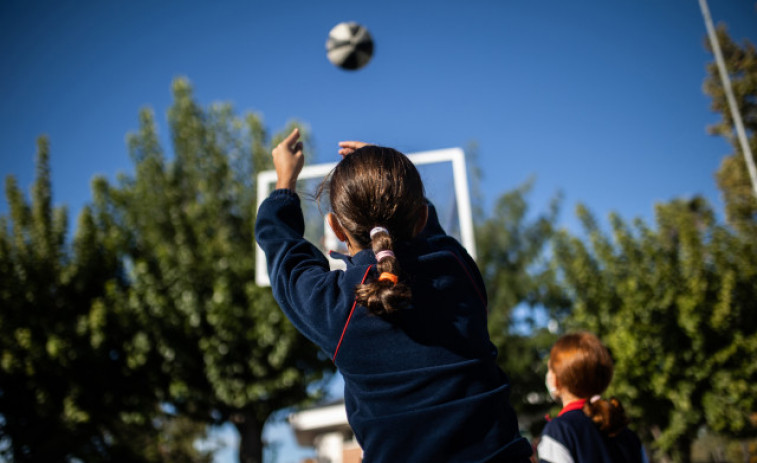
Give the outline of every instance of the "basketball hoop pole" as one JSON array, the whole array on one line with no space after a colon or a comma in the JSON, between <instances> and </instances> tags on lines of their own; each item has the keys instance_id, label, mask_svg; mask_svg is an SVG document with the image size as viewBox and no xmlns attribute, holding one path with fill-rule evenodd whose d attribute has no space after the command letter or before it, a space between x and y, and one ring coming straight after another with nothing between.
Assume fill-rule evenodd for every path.
<instances>
[{"instance_id":1,"label":"basketball hoop pole","mask_svg":"<svg viewBox=\"0 0 757 463\"><path fill-rule=\"evenodd\" d=\"M743 155L745 159L753 188L753 194L757 200L757 168L755 168L754 159L747 138L740 112L737 105L732 89L730 80L720 47L719 43L706 0L699 0L700 7L703 15L709 38L715 57L721 79L730 109Z\"/></svg>"}]
</instances>

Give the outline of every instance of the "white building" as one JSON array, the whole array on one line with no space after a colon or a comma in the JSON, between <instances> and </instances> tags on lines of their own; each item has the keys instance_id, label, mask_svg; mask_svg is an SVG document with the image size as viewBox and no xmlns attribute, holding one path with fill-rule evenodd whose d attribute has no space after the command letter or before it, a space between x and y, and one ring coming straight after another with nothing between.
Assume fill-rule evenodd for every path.
<instances>
[{"instance_id":1,"label":"white building","mask_svg":"<svg viewBox=\"0 0 757 463\"><path fill-rule=\"evenodd\" d=\"M326 404L291 414L288 420L295 434L298 445L306 447L313 447L316 452L316 460L308 459L302 463L358 463L362 461L362 451L355 438L351 428L348 423L343 401Z\"/></svg>"}]
</instances>

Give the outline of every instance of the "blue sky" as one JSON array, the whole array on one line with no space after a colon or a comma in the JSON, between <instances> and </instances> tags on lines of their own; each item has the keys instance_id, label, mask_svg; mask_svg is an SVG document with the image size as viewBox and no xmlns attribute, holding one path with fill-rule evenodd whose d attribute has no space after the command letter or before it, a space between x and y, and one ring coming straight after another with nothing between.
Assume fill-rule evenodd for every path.
<instances>
[{"instance_id":1,"label":"blue sky","mask_svg":"<svg viewBox=\"0 0 757 463\"><path fill-rule=\"evenodd\" d=\"M697 0L471 1L245 1L4 1L0 3L0 175L14 174L26 190L33 180L36 136L48 133L51 141L54 202L68 205L72 224L82 205L91 199L89 183L96 173L114 179L117 172L132 172L123 137L136 128L138 111L146 105L154 109L163 141L169 138L165 115L170 102L170 83L175 76L188 76L200 102L231 101L239 113L258 110L273 132L294 118L308 123L315 138L314 162L335 161L337 140L362 139L410 152L478 144L483 177L482 190L487 204L533 176L532 208L542 211L557 190L565 194L561 224L575 228L574 205L582 201L602 220L613 210L628 220L638 216L651 220L655 202L701 194L722 210L713 175L723 156L733 151L724 140L707 135L705 128L718 120L702 90L706 63L713 59L704 49L705 28ZM356 21L368 27L376 42L373 62L358 72L342 72L327 62L324 46L329 29L341 21ZM753 0L710 0L713 19L726 23L733 38L757 43L757 10ZM7 213L7 204L0 200L0 213Z\"/></svg>"}]
</instances>

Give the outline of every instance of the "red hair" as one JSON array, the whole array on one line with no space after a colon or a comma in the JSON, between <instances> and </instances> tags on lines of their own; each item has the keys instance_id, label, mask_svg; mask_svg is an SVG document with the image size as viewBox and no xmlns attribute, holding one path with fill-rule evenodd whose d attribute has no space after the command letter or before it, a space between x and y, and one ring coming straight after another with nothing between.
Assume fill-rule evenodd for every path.
<instances>
[{"instance_id":1,"label":"red hair","mask_svg":"<svg viewBox=\"0 0 757 463\"><path fill-rule=\"evenodd\" d=\"M577 397L587 400L583 408L583 412L594 421L603 433L612 436L616 435L627 425L628 421L623 408L619 401L614 396L608 400L590 400L603 393L611 382L613 375L613 363L609 351L594 334L587 332L577 332L564 335L555 343L550 352L549 367L553 371L558 384Z\"/></svg>"}]
</instances>

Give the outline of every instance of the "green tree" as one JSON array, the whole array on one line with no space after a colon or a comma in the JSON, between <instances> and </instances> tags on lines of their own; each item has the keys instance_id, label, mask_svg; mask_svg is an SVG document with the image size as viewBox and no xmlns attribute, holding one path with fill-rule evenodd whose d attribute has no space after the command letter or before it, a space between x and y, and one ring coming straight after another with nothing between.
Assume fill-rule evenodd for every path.
<instances>
[{"instance_id":1,"label":"green tree","mask_svg":"<svg viewBox=\"0 0 757 463\"><path fill-rule=\"evenodd\" d=\"M718 185L723 195L728 222L743 234L757 239L757 199L750 179L741 147L735 135L734 123L716 63L712 62L707 66L708 76L704 83L704 91L712 98L711 109L721 115L721 121L708 127L709 133L722 136L734 147L734 153L724 157L716 176ZM746 39L740 46L729 36L725 27L720 25L717 30L718 39L736 100L748 138L748 142L753 156L757 155L757 48ZM705 45L711 50L709 42Z\"/></svg>"},{"instance_id":2,"label":"green tree","mask_svg":"<svg viewBox=\"0 0 757 463\"><path fill-rule=\"evenodd\" d=\"M519 307L531 312L544 309L546 301L549 307L566 306L567 303L558 304L553 298L560 298L561 294L545 256L547 246L553 234L553 228L559 209L560 196L554 198L547 213L529 219L526 198L533 184L529 181L521 187L503 194L497 201L491 214L476 229L478 263L487 287L489 302L489 330L492 341L499 350L499 365L511 376L513 405L519 413L544 415L545 400L527 400L530 394L544 392L545 359L555 338L546 328L540 325L531 317L521 320L514 320L513 311Z\"/></svg>"},{"instance_id":3,"label":"green tree","mask_svg":"<svg viewBox=\"0 0 757 463\"><path fill-rule=\"evenodd\" d=\"M230 104L215 104L204 110L194 101L190 84L182 78L173 82L174 101L168 113L173 151L171 160L164 156L152 113L148 110L141 111L139 130L128 137L129 150L137 171L133 177L123 176L117 186L103 187L114 221L112 231L116 233L129 267L129 305L139 312L141 327L137 340L144 350L144 357L133 359L139 366L157 356L160 370L167 380L164 399L175 407L177 412L206 423L232 422L240 433L240 462L249 463L262 461L262 429L272 412L298 404L318 393L318 384L330 370L328 359L294 329L276 305L269 288L257 287L254 282L254 250L253 229L256 210L255 173L271 167L270 150L282 136L269 137L259 115L251 114L242 119L235 116Z\"/></svg>"},{"instance_id":4,"label":"green tree","mask_svg":"<svg viewBox=\"0 0 757 463\"><path fill-rule=\"evenodd\" d=\"M0 424L0 435L7 445L1 452L3 457L15 462L56 461L169 461L160 458L153 419L161 416L155 391L157 378L149 361L140 369L131 368L129 359L135 354L129 340L138 321L127 307L116 302L124 293L123 271L115 246L104 225L105 217L101 201L83 208L72 244L66 244L67 221L65 208L53 208L48 139L38 139L37 170L30 205L11 175L6 179L6 194L11 217L0 217ZM198 431L186 435L196 438L204 434Z\"/></svg>"},{"instance_id":5,"label":"green tree","mask_svg":"<svg viewBox=\"0 0 757 463\"><path fill-rule=\"evenodd\" d=\"M655 448L681 462L690 462L691 444L701 426L729 435L753 435L757 430L750 417L757 409L757 314L754 302L757 298L757 249L753 240L717 223L714 213L704 199L696 198L690 200L675 200L656 207L656 228L651 228L639 219L631 227L616 215L611 215L612 237L602 231L584 206L577 209L587 236L586 242L562 230L555 240L554 261L572 303L572 311L564 322L568 329L588 329L598 334L612 351L616 364L615 377L609 393L619 395L640 430L651 433L655 440Z\"/></svg>"},{"instance_id":6,"label":"green tree","mask_svg":"<svg viewBox=\"0 0 757 463\"><path fill-rule=\"evenodd\" d=\"M573 309L564 321L566 327L588 329L599 334L612 350L616 361L616 373L611 392L620 395L640 428L654 438L657 451L677 461L689 461L692 441L703 427L730 438L757 434L757 369L753 361L757 352L757 248L757 206L742 153L734 134L733 123L715 63L710 63L704 89L712 98L712 109L722 115L721 122L709 128L711 133L723 136L734 146L735 153L725 158L716 176L725 201L727 225L719 224L710 205L703 198L679 199L656 206L656 222L654 228L637 219L631 227L615 214L611 215L611 236L603 232L586 208L579 205L578 212L586 235L580 238L562 230L555 239L554 264ZM751 43L735 44L721 25L718 35L753 152L757 146L757 54Z\"/></svg>"}]
</instances>

